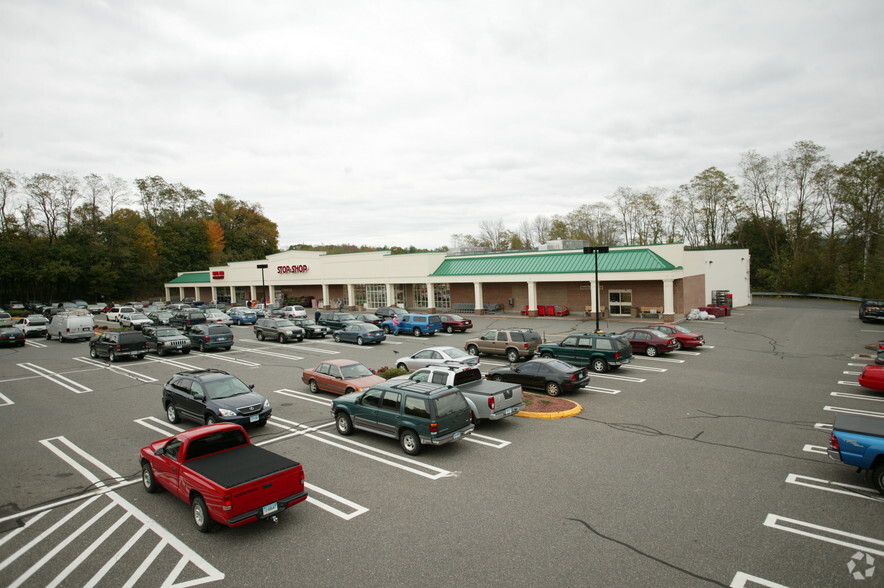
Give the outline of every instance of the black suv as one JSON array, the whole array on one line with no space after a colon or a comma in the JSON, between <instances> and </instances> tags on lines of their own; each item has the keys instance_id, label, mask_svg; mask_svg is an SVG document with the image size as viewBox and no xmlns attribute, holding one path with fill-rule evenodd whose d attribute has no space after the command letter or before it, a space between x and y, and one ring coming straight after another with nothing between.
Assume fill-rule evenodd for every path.
<instances>
[{"instance_id":1,"label":"black suv","mask_svg":"<svg viewBox=\"0 0 884 588\"><path fill-rule=\"evenodd\" d=\"M290 319L292 323L305 330L305 337L310 338L323 338L330 334L330 329L323 325L319 325L312 319L297 318L293 319Z\"/></svg>"},{"instance_id":2,"label":"black suv","mask_svg":"<svg viewBox=\"0 0 884 588\"><path fill-rule=\"evenodd\" d=\"M203 312L196 309L183 309L175 312L169 320L169 326L175 327L187 331L194 325L207 323L206 316Z\"/></svg>"},{"instance_id":3,"label":"black suv","mask_svg":"<svg viewBox=\"0 0 884 588\"><path fill-rule=\"evenodd\" d=\"M269 401L261 395L253 392L254 385L247 385L236 377L222 370L204 369L176 373L163 387L162 404L169 422L174 424L185 418L202 424L227 423L234 423L242 425L254 424L258 426L264 426L271 415L272 410Z\"/></svg>"},{"instance_id":4,"label":"black suv","mask_svg":"<svg viewBox=\"0 0 884 588\"><path fill-rule=\"evenodd\" d=\"M603 373L621 366L630 363L633 355L631 343L627 337L612 333L575 333L568 336L560 343L547 343L539 345L537 349L541 357L548 358L555 358L577 366L589 366L595 373Z\"/></svg>"},{"instance_id":5,"label":"black suv","mask_svg":"<svg viewBox=\"0 0 884 588\"><path fill-rule=\"evenodd\" d=\"M884 300L874 299L866 299L861 302L859 309L859 317L863 322L878 321L884 321Z\"/></svg>"},{"instance_id":6,"label":"black suv","mask_svg":"<svg viewBox=\"0 0 884 588\"><path fill-rule=\"evenodd\" d=\"M132 330L133 331L109 331L93 336L89 343L89 353L92 358L107 357L111 362L115 362L124 357L133 357L141 360L149 351L147 340L141 332Z\"/></svg>"},{"instance_id":7,"label":"black suv","mask_svg":"<svg viewBox=\"0 0 884 588\"><path fill-rule=\"evenodd\" d=\"M504 355L510 363L516 363L521 358L530 360L534 356L541 339L540 334L532 329L524 328L503 328L488 331L479 337L468 339L464 345L464 349L472 355L477 356L483 353L493 355Z\"/></svg>"},{"instance_id":8,"label":"black suv","mask_svg":"<svg viewBox=\"0 0 884 588\"><path fill-rule=\"evenodd\" d=\"M294 340L300 342L305 338L305 331L291 320L284 318L259 318L253 326L256 338L260 340L270 339L277 340L281 343L285 343Z\"/></svg>"},{"instance_id":9,"label":"black suv","mask_svg":"<svg viewBox=\"0 0 884 588\"><path fill-rule=\"evenodd\" d=\"M190 339L175 328L164 326L150 326L146 325L140 330L147 341L149 348L157 352L158 355L163 356L170 352L175 351L185 354L190 353L192 345Z\"/></svg>"},{"instance_id":10,"label":"black suv","mask_svg":"<svg viewBox=\"0 0 884 588\"><path fill-rule=\"evenodd\" d=\"M326 312L321 315L318 321L319 324L329 327L332 330L339 330L344 328L350 321L356 321L356 318L354 314L346 312Z\"/></svg>"}]
</instances>

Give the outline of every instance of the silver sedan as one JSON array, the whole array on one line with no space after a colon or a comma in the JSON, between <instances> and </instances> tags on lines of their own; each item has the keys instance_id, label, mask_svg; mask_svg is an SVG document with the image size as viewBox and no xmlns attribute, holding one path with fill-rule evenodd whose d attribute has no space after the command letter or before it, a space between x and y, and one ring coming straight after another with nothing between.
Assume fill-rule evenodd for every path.
<instances>
[{"instance_id":1,"label":"silver sedan","mask_svg":"<svg viewBox=\"0 0 884 588\"><path fill-rule=\"evenodd\" d=\"M432 365L464 365L477 368L480 362L478 356L473 356L458 348L446 346L440 346L438 347L427 347L409 356L397 360L396 366L410 371Z\"/></svg>"}]
</instances>

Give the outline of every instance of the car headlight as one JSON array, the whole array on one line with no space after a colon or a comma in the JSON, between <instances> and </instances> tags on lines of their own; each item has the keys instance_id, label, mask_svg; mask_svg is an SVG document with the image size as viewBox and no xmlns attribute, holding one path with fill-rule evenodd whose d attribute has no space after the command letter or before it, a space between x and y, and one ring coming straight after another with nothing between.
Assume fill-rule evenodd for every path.
<instances>
[{"instance_id":1,"label":"car headlight","mask_svg":"<svg viewBox=\"0 0 884 588\"><path fill-rule=\"evenodd\" d=\"M234 411L222 408L219 411L220 415L224 417L232 417L237 416L237 413Z\"/></svg>"},{"instance_id":2,"label":"car headlight","mask_svg":"<svg viewBox=\"0 0 884 588\"><path fill-rule=\"evenodd\" d=\"M270 409L270 405L269 400L265 399L263 406L263 409Z\"/></svg>"}]
</instances>

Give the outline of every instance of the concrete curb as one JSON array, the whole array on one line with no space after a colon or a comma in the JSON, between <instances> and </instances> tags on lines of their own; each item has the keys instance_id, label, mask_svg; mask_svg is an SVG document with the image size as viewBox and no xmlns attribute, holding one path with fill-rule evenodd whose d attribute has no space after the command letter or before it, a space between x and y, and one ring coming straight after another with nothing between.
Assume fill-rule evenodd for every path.
<instances>
[{"instance_id":1,"label":"concrete curb","mask_svg":"<svg viewBox=\"0 0 884 588\"><path fill-rule=\"evenodd\" d=\"M568 401L575 405L574 407L566 411L552 412L535 412L521 411L514 416L527 418L546 419L556 419L565 418L579 414L583 409L583 407L574 401Z\"/></svg>"}]
</instances>

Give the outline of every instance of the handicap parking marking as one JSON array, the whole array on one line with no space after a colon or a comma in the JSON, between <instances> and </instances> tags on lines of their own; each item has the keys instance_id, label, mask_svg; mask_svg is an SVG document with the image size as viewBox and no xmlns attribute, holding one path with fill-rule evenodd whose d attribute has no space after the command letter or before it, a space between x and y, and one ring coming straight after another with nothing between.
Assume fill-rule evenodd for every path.
<instances>
[{"instance_id":1,"label":"handicap parking marking","mask_svg":"<svg viewBox=\"0 0 884 588\"><path fill-rule=\"evenodd\" d=\"M19 363L17 366L32 372L69 390L78 394L92 392L93 390L84 385L78 383L60 374L31 363Z\"/></svg>"},{"instance_id":2,"label":"handicap parking marking","mask_svg":"<svg viewBox=\"0 0 884 588\"><path fill-rule=\"evenodd\" d=\"M853 409L840 407L828 406L824 406L823 410L833 412L851 414L855 414L875 417L880 418L884 418L884 413L872 411L866 411L857 409Z\"/></svg>"},{"instance_id":3,"label":"handicap parking marking","mask_svg":"<svg viewBox=\"0 0 884 588\"><path fill-rule=\"evenodd\" d=\"M268 423L291 431L289 435L284 435L256 444L261 445L279 441L294 436L304 436L378 462L433 480L445 477L454 477L455 473L411 458L391 453L339 435L318 430L334 425L334 421L318 426L311 427L292 421L272 416Z\"/></svg>"},{"instance_id":4,"label":"handicap parking marking","mask_svg":"<svg viewBox=\"0 0 884 588\"><path fill-rule=\"evenodd\" d=\"M826 455L828 455L827 451L827 447L808 444L805 444L802 450L805 452Z\"/></svg>"},{"instance_id":5,"label":"handicap parking marking","mask_svg":"<svg viewBox=\"0 0 884 588\"><path fill-rule=\"evenodd\" d=\"M884 503L884 497L881 497L874 488L859 486L789 473L785 481L786 483L810 488L823 491L845 495Z\"/></svg>"},{"instance_id":6,"label":"handicap parking marking","mask_svg":"<svg viewBox=\"0 0 884 588\"><path fill-rule=\"evenodd\" d=\"M850 393L842 392L831 392L830 395L835 397L848 398L870 401L877 402L884 402L884 397L877 397L869 395L854 394Z\"/></svg>"},{"instance_id":7,"label":"handicap parking marking","mask_svg":"<svg viewBox=\"0 0 884 588\"><path fill-rule=\"evenodd\" d=\"M765 526L829 543L842 546L880 556L884 556L884 541L810 523L773 514L768 514L764 522Z\"/></svg>"},{"instance_id":8,"label":"handicap parking marking","mask_svg":"<svg viewBox=\"0 0 884 588\"><path fill-rule=\"evenodd\" d=\"M113 365L89 358L81 357L75 357L74 360L102 369L110 371L136 380L144 383L157 382L157 379L116 365Z\"/></svg>"},{"instance_id":9,"label":"handicap parking marking","mask_svg":"<svg viewBox=\"0 0 884 588\"><path fill-rule=\"evenodd\" d=\"M369 509L322 488L305 482L305 486L308 490L307 502L345 520L349 520L367 512ZM186 430L151 416L133 420L138 424L155 431L165 436L173 436ZM329 501L345 507L349 510L344 510L310 495L316 493L326 497ZM254 444L259 446L282 440L279 437ZM271 417L269 424L273 424L275 417ZM284 428L292 430L289 426Z\"/></svg>"},{"instance_id":10,"label":"handicap parking marking","mask_svg":"<svg viewBox=\"0 0 884 588\"><path fill-rule=\"evenodd\" d=\"M737 572L729 585L730 588L750 588L755 585L762 586L766 588L787 588L787 586L760 577L741 572Z\"/></svg>"},{"instance_id":11,"label":"handicap parking marking","mask_svg":"<svg viewBox=\"0 0 884 588\"><path fill-rule=\"evenodd\" d=\"M48 346L45 344L36 342L28 340L25 341L26 345L31 346L37 348L45 348Z\"/></svg>"}]
</instances>

